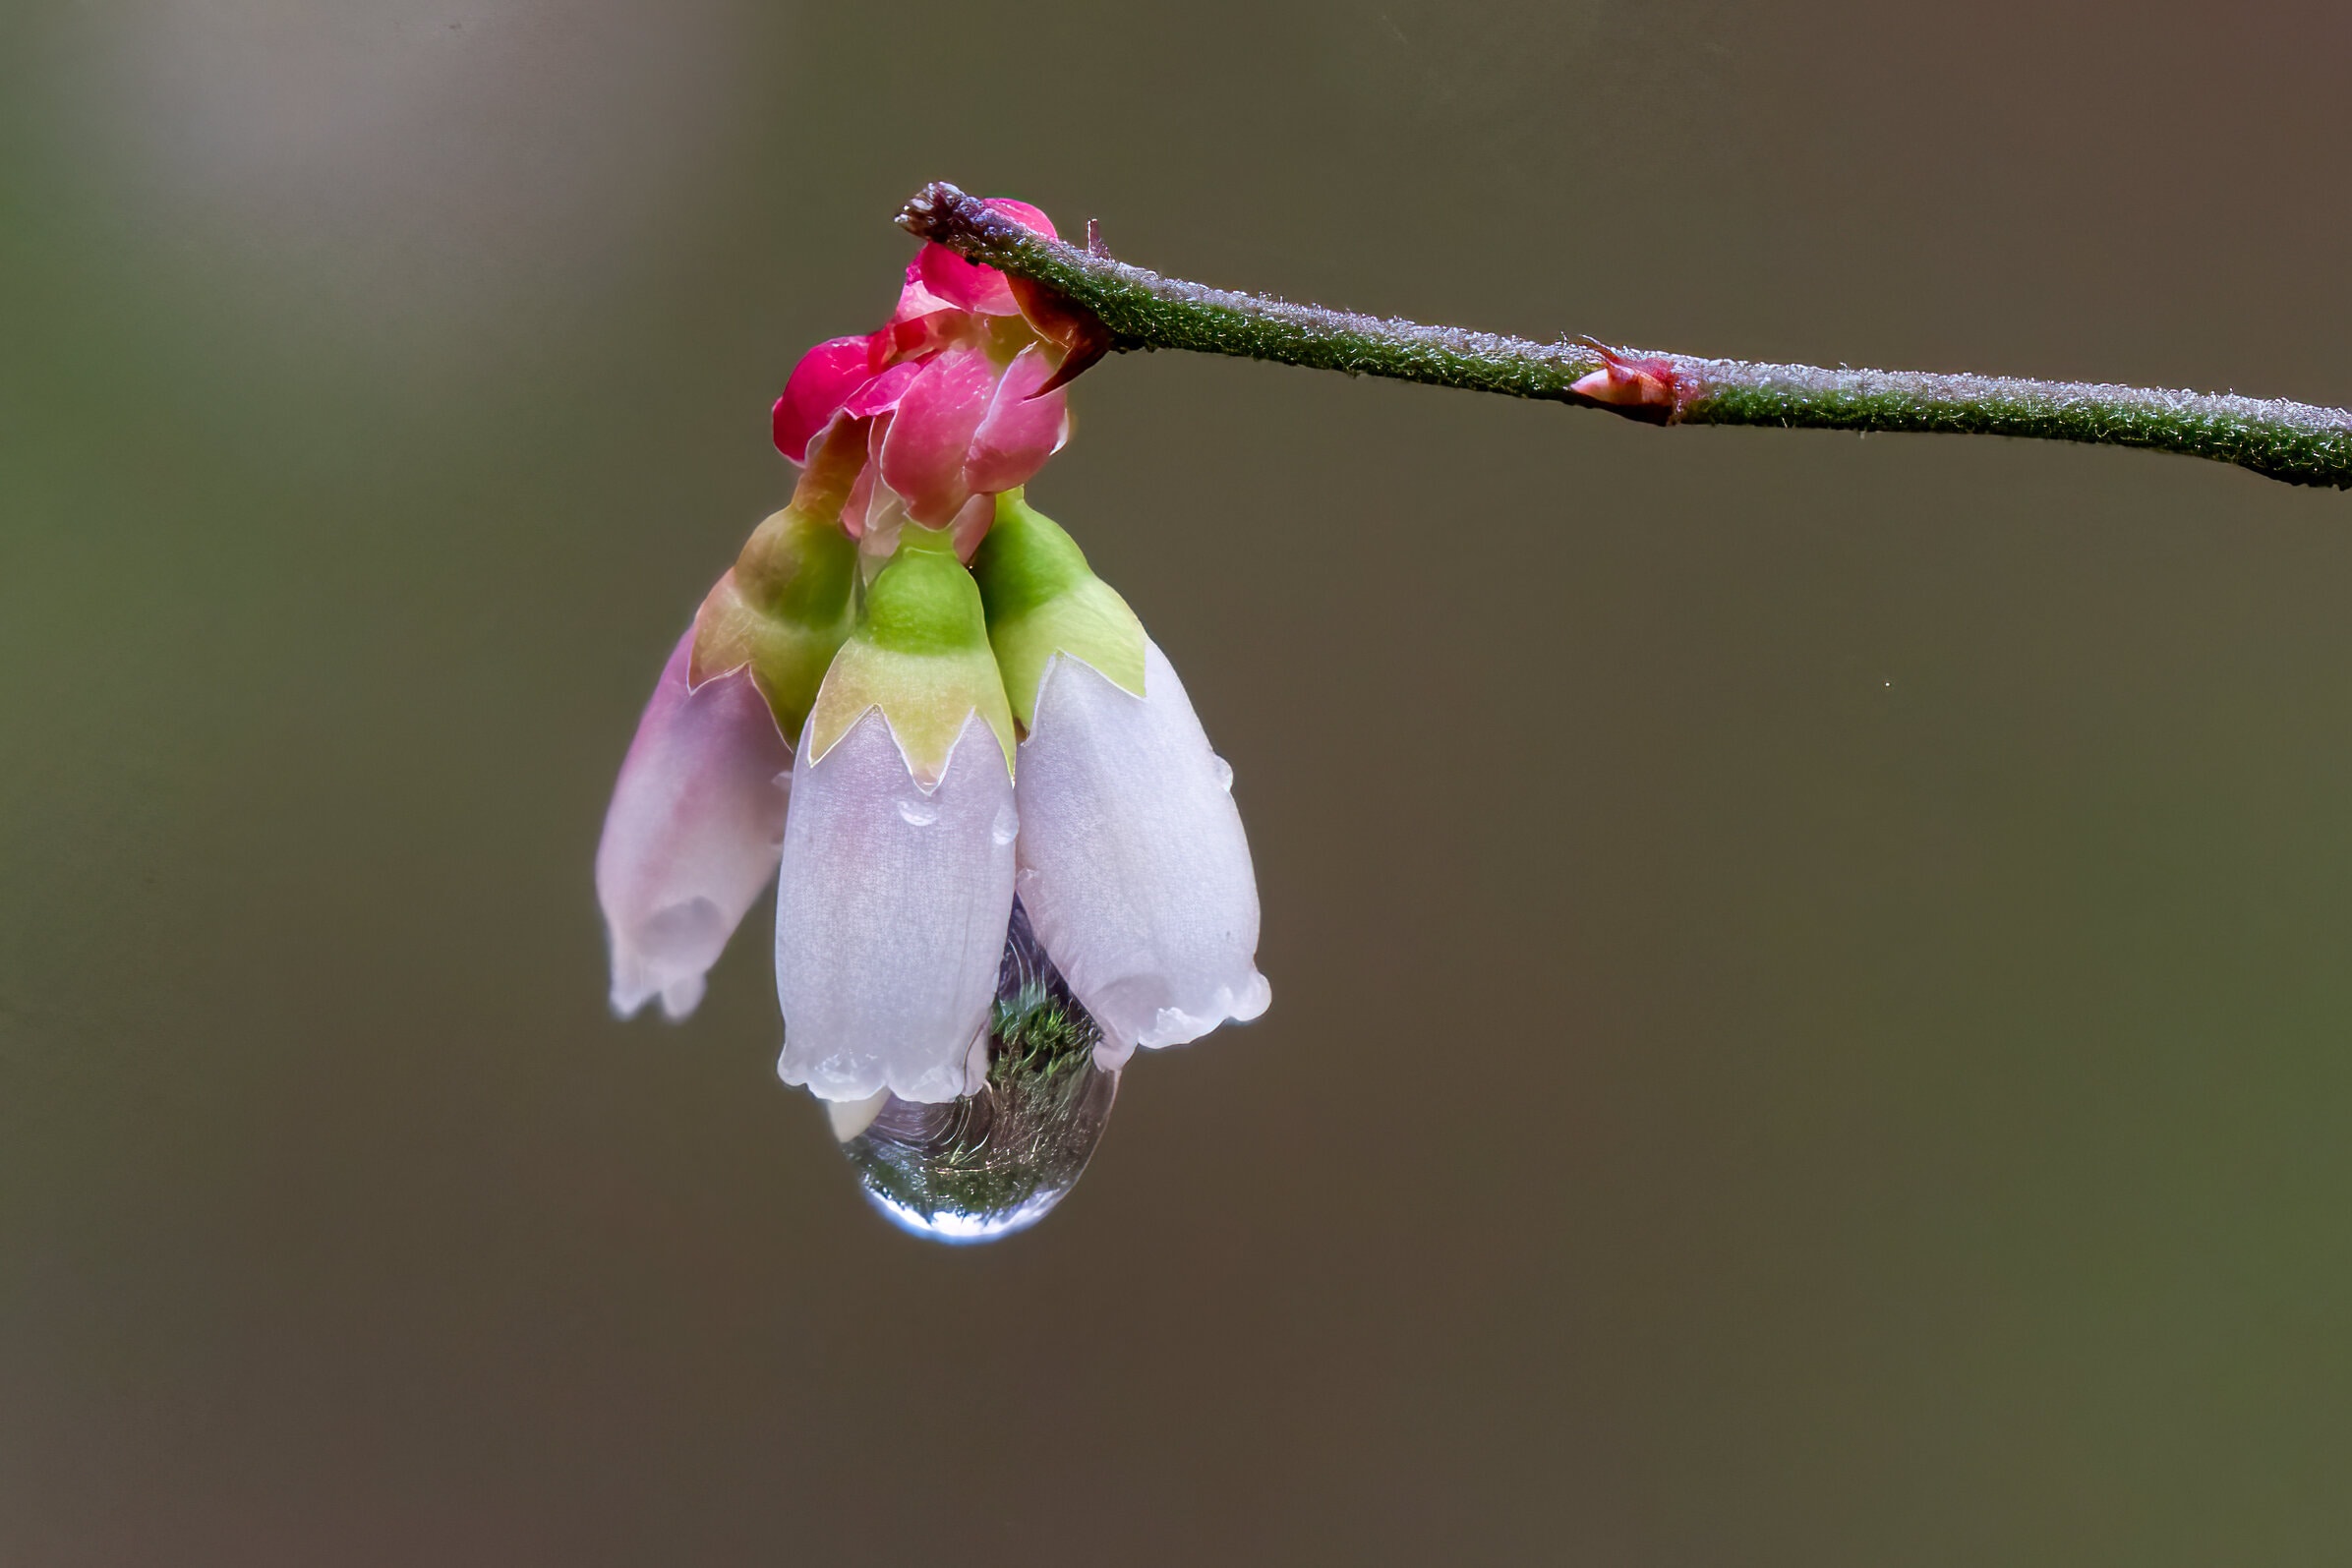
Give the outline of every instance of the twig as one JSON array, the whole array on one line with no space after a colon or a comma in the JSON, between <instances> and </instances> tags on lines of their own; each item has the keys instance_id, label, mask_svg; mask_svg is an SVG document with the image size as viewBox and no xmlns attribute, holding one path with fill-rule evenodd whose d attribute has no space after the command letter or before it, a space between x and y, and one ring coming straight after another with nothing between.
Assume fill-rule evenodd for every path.
<instances>
[{"instance_id":1,"label":"twig","mask_svg":"<svg viewBox=\"0 0 2352 1568\"><path fill-rule=\"evenodd\" d=\"M2008 436L2143 447L2231 463L2290 484L2352 488L2352 412L2286 401L2086 382L1769 364L1613 348L1590 339L1546 345L1507 336L1346 313L1175 279L1039 235L952 185L935 182L909 203L897 221L908 230L1025 282L1070 316L1071 377L1105 350L1186 349L1594 407L1661 425L1721 425Z\"/></svg>"}]
</instances>

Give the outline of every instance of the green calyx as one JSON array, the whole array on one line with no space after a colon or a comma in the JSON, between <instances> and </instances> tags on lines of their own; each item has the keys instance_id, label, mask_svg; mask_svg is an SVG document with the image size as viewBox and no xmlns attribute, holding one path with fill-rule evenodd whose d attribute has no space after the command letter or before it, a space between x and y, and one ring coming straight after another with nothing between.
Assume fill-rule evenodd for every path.
<instances>
[{"instance_id":1,"label":"green calyx","mask_svg":"<svg viewBox=\"0 0 2352 1568\"><path fill-rule=\"evenodd\" d=\"M820 760L868 711L880 707L913 777L926 789L937 785L970 717L976 712L995 732L1009 773L1016 755L1013 722L990 644L979 589L956 556L949 533L908 523L894 554L869 586L857 624L833 659L809 717L810 761Z\"/></svg>"},{"instance_id":2,"label":"green calyx","mask_svg":"<svg viewBox=\"0 0 2352 1568\"><path fill-rule=\"evenodd\" d=\"M1039 687L1048 662L1057 652L1082 660L1119 687L1140 698L1145 694L1145 631L1127 603L1089 569L1081 549L1059 525L1028 504L1021 490L998 496L994 525L974 555L972 571L985 611L987 634L1013 714L1025 730L1032 724Z\"/></svg>"},{"instance_id":3,"label":"green calyx","mask_svg":"<svg viewBox=\"0 0 2352 1568\"><path fill-rule=\"evenodd\" d=\"M698 612L689 678L692 685L747 665L788 741L796 739L833 659L853 626L853 589L856 571L856 546L836 521L803 509L796 503L771 515L756 528L730 571L714 586Z\"/></svg>"}]
</instances>

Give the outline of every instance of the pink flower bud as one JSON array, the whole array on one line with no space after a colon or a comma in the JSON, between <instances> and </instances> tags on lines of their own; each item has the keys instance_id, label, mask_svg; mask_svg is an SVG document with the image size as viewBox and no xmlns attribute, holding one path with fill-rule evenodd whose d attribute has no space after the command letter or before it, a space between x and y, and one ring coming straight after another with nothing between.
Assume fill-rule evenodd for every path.
<instances>
[{"instance_id":1,"label":"pink flower bud","mask_svg":"<svg viewBox=\"0 0 2352 1568\"><path fill-rule=\"evenodd\" d=\"M878 535L886 554L891 528L907 518L930 527L954 527L966 554L987 527L987 509L970 502L1024 486L1068 437L1067 408L1060 385L1108 348L1059 317L1042 317L1004 274L931 243L910 263L892 320L866 337L840 337L815 346L796 365L773 410L774 442L789 460L806 462L812 441L837 418L868 419L872 465L845 488L844 526L854 536ZM1044 213L1027 203L996 200L994 207L1049 238L1056 232Z\"/></svg>"},{"instance_id":2,"label":"pink flower bud","mask_svg":"<svg viewBox=\"0 0 2352 1568\"><path fill-rule=\"evenodd\" d=\"M594 874L611 941L613 1009L625 1018L658 994L673 1020L690 1015L703 996L706 974L743 915L775 877L789 797L793 755L748 668L739 668L689 689L688 672L695 635L690 627L672 653L642 717L610 803Z\"/></svg>"},{"instance_id":3,"label":"pink flower bud","mask_svg":"<svg viewBox=\"0 0 2352 1568\"><path fill-rule=\"evenodd\" d=\"M936 243L926 244L909 270L910 291L919 287L925 295L975 313L1004 316L1020 315L1020 309L1006 274L984 264L972 262ZM1043 212L1030 204L1008 199L991 199L985 204L1047 238L1058 238L1057 231ZM905 295L900 312L906 313Z\"/></svg>"}]
</instances>

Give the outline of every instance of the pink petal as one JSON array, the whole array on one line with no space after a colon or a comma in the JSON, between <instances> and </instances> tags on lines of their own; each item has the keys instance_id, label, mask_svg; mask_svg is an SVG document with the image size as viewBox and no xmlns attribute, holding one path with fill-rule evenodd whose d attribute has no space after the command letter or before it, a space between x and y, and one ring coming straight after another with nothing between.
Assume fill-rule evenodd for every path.
<instances>
[{"instance_id":1,"label":"pink petal","mask_svg":"<svg viewBox=\"0 0 2352 1568\"><path fill-rule=\"evenodd\" d=\"M1025 484L1064 442L1066 428L1066 398L1061 390L1035 395L1055 370L1042 348L1034 344L1023 350L1003 376L987 412L977 428L969 448L963 478L970 491L992 494Z\"/></svg>"},{"instance_id":2,"label":"pink petal","mask_svg":"<svg viewBox=\"0 0 2352 1568\"><path fill-rule=\"evenodd\" d=\"M847 396L871 377L870 350L866 337L843 337L819 343L797 362L772 411L773 443L793 462L804 461L809 438L828 424Z\"/></svg>"},{"instance_id":3,"label":"pink petal","mask_svg":"<svg viewBox=\"0 0 2352 1568\"><path fill-rule=\"evenodd\" d=\"M977 319L965 309L950 307L892 322L874 334L876 364L888 364L907 359L924 357L967 337Z\"/></svg>"},{"instance_id":4,"label":"pink petal","mask_svg":"<svg viewBox=\"0 0 2352 1568\"><path fill-rule=\"evenodd\" d=\"M1049 239L1058 239L1058 234L1049 217L1040 209L1031 204L1008 198L986 199L984 204Z\"/></svg>"},{"instance_id":5,"label":"pink petal","mask_svg":"<svg viewBox=\"0 0 2352 1568\"><path fill-rule=\"evenodd\" d=\"M930 527L944 526L970 494L962 479L968 448L988 408L996 375L985 354L976 349L947 351L928 362L901 399L880 454L881 480L906 500L909 515Z\"/></svg>"},{"instance_id":6,"label":"pink petal","mask_svg":"<svg viewBox=\"0 0 2352 1568\"><path fill-rule=\"evenodd\" d=\"M909 269L907 288L901 299L900 318L910 317L909 299L929 298L984 315L1017 315L1021 311L1003 272L969 261L938 244L926 244ZM985 204L1045 237L1058 238L1050 219L1034 205L1008 199L992 199Z\"/></svg>"},{"instance_id":7,"label":"pink petal","mask_svg":"<svg viewBox=\"0 0 2352 1568\"><path fill-rule=\"evenodd\" d=\"M706 973L746 911L775 878L788 801L792 753L746 668L712 677L689 691L688 672L695 634L690 626L666 664L619 773L597 853L595 879L611 941L613 1009L626 1017L658 993L670 1017L684 1017L700 1001Z\"/></svg>"},{"instance_id":8,"label":"pink petal","mask_svg":"<svg viewBox=\"0 0 2352 1568\"><path fill-rule=\"evenodd\" d=\"M1006 315L1018 314L1018 305L1004 274L994 268L973 262L933 242L924 245L914 264L928 293L964 309L979 314Z\"/></svg>"},{"instance_id":9,"label":"pink petal","mask_svg":"<svg viewBox=\"0 0 2352 1568\"><path fill-rule=\"evenodd\" d=\"M959 301L940 295L927 285L919 256L907 265L901 296L892 319L893 323L909 321L933 313L958 307Z\"/></svg>"},{"instance_id":10,"label":"pink petal","mask_svg":"<svg viewBox=\"0 0 2352 1568\"><path fill-rule=\"evenodd\" d=\"M920 362L910 362L894 366L862 383L847 394L841 406L843 411L855 417L865 417L884 413L896 408L908 389L924 368Z\"/></svg>"}]
</instances>

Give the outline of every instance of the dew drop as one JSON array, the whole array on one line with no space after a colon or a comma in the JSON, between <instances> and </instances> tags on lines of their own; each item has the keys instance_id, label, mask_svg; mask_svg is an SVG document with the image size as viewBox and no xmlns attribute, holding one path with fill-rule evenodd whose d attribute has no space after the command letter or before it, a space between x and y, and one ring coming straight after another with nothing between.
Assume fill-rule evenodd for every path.
<instances>
[{"instance_id":1,"label":"dew drop","mask_svg":"<svg viewBox=\"0 0 2352 1568\"><path fill-rule=\"evenodd\" d=\"M986 1039L987 1074L974 1092L944 1103L908 1103L885 1091L878 1106L830 1107L842 1146L868 1199L896 1224L916 1235L950 1244L985 1242L1026 1229L1054 1207L1077 1184L1103 1134L1119 1083L1119 1071L1098 1066L1099 1027L1079 1004L1035 938L1021 903L1013 909Z\"/></svg>"},{"instance_id":2,"label":"dew drop","mask_svg":"<svg viewBox=\"0 0 2352 1568\"><path fill-rule=\"evenodd\" d=\"M939 808L929 800L903 798L896 803L899 814L907 824L916 827L928 827L937 821Z\"/></svg>"},{"instance_id":3,"label":"dew drop","mask_svg":"<svg viewBox=\"0 0 2352 1568\"><path fill-rule=\"evenodd\" d=\"M1226 791L1231 792L1234 775L1232 767L1225 759L1212 753L1212 761L1218 784Z\"/></svg>"},{"instance_id":4,"label":"dew drop","mask_svg":"<svg viewBox=\"0 0 2352 1568\"><path fill-rule=\"evenodd\" d=\"M1000 805L992 824L992 838L995 844L1000 846L1012 843L1018 835L1019 827L1018 813L1011 803Z\"/></svg>"}]
</instances>

